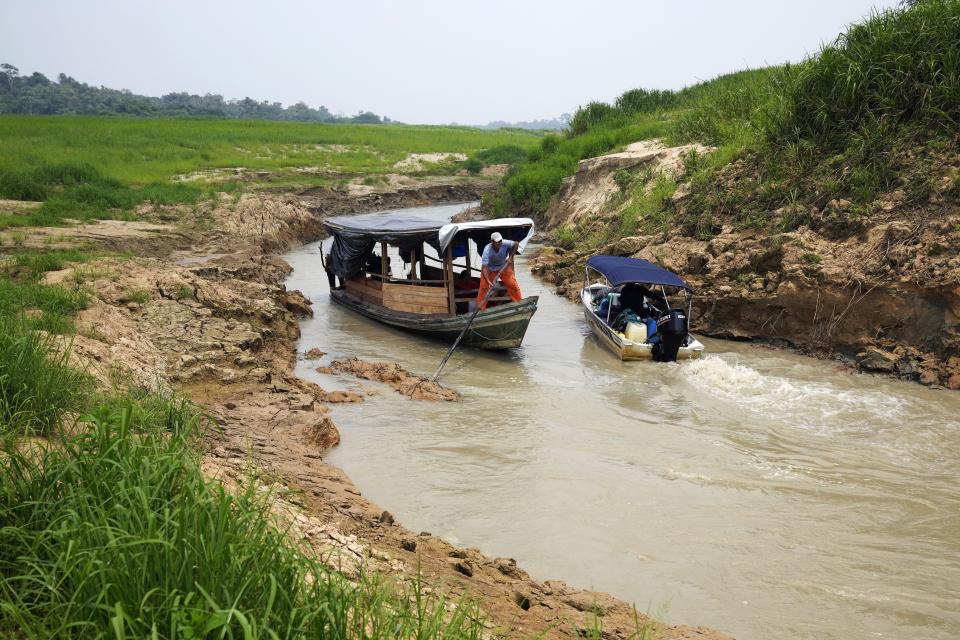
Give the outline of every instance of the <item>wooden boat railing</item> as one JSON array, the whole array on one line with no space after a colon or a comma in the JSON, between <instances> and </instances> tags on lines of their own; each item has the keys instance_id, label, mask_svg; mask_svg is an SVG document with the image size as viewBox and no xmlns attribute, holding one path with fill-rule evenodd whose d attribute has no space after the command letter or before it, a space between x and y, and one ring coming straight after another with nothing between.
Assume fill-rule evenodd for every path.
<instances>
[{"instance_id":1,"label":"wooden boat railing","mask_svg":"<svg viewBox=\"0 0 960 640\"><path fill-rule=\"evenodd\" d=\"M443 314L457 316L458 307L465 312L469 309L469 302L477 300L478 288L457 290L454 268L467 269L468 276L479 275L483 272L471 264L468 256L466 265L454 265L451 245L447 249L443 260L432 256L427 256L425 251L411 251L409 262L412 270L419 263L421 276L426 275L433 276L439 272L443 278L429 277L398 278L390 276L388 245L381 241L381 268L379 273L364 268L358 275L345 280L345 288L348 293L366 302L398 311L430 315ZM501 285L497 285L492 296L488 297L488 302L498 303L511 301ZM427 259L439 266L427 265Z\"/></svg>"}]
</instances>

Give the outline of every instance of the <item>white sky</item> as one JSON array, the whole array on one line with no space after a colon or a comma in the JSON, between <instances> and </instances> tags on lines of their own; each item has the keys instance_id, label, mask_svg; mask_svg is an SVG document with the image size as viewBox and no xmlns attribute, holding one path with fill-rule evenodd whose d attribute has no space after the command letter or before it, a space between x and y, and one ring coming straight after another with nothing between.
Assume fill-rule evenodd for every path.
<instances>
[{"instance_id":1,"label":"white sky","mask_svg":"<svg viewBox=\"0 0 960 640\"><path fill-rule=\"evenodd\" d=\"M39 71L53 79L61 71L83 82L152 95L183 91L293 103L301 101L351 115L364 108L408 123L482 123L551 118L592 100L610 100L629 88L677 88L733 70L802 59L873 9L896 5L896 0L742 0L582 0L515 0L390 2L385 0L298 1L292 0L161 0L3 0L0 9L0 62L9 62L25 73Z\"/></svg>"}]
</instances>

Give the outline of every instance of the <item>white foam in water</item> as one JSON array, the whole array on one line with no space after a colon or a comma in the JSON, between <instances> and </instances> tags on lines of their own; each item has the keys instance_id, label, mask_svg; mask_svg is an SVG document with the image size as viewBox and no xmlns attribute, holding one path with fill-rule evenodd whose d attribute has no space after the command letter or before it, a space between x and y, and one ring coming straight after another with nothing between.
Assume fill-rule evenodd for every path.
<instances>
[{"instance_id":1,"label":"white foam in water","mask_svg":"<svg viewBox=\"0 0 960 640\"><path fill-rule=\"evenodd\" d=\"M880 427L893 424L902 419L908 401L883 392L865 389L847 390L825 382L793 380L778 376L764 374L752 368L714 355L687 363L683 371L689 382L702 392L731 402L765 417L788 425L831 434L844 429L857 430Z\"/></svg>"}]
</instances>

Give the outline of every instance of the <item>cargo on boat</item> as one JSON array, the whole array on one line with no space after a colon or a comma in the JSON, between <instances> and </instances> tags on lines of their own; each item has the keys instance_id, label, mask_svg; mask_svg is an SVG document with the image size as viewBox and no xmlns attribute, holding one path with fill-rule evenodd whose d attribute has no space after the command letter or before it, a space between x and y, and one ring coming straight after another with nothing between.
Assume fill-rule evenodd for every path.
<instances>
[{"instance_id":1,"label":"cargo on boat","mask_svg":"<svg viewBox=\"0 0 960 640\"><path fill-rule=\"evenodd\" d=\"M518 243L521 252L534 233L533 221L527 217L445 224L428 215L387 212L375 214L329 218L322 224L334 239L324 259L324 268L339 281L330 294L334 301L368 317L391 326L450 342L463 331L476 306L481 271L474 263L495 231ZM488 307L477 314L461 343L485 349L506 349L520 346L530 321L537 308L538 296L532 296L513 303L499 285L488 300Z\"/></svg>"},{"instance_id":2,"label":"cargo on boat","mask_svg":"<svg viewBox=\"0 0 960 640\"><path fill-rule=\"evenodd\" d=\"M701 357L704 347L688 330L692 299L692 290L678 275L642 259L599 255L587 259L581 296L585 318L600 341L623 360L647 359L666 362ZM682 298L682 306L674 306L672 302Z\"/></svg>"}]
</instances>

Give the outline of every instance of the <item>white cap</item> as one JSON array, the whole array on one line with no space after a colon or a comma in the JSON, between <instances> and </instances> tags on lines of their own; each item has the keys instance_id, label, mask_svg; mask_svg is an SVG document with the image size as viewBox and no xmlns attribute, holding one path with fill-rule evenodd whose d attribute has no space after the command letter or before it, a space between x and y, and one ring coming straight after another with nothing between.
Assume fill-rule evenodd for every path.
<instances>
[{"instance_id":1,"label":"white cap","mask_svg":"<svg viewBox=\"0 0 960 640\"><path fill-rule=\"evenodd\" d=\"M491 242L500 242L504 239L503 238L500 232L495 232L490 236Z\"/></svg>"}]
</instances>

